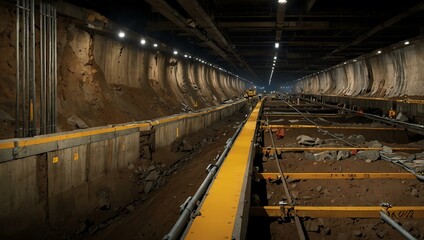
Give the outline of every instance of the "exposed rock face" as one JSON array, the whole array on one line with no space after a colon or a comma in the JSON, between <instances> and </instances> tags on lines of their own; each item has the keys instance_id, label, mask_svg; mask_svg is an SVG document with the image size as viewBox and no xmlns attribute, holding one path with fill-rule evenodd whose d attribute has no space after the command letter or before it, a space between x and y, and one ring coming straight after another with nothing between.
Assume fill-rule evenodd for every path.
<instances>
[{"instance_id":1,"label":"exposed rock face","mask_svg":"<svg viewBox=\"0 0 424 240\"><path fill-rule=\"evenodd\" d=\"M83 117L87 125L91 127L119 123L150 119L181 112L183 104L191 109L199 109L220 104L224 100L241 96L245 88L244 82L212 67L181 57L170 56L147 47L143 48L124 41L80 29L73 19L67 18L59 15L57 23L58 53L58 128L63 131L75 129L67 124L67 117L74 115ZM8 3L0 2L0 12L2 19L0 26L0 34L5 37L0 38L0 48L2 55L0 62L0 95L3 99L0 103L0 108L13 117L16 79L15 42L15 5ZM0 138L13 137L13 125L4 131L9 133ZM39 86L39 75L36 81ZM38 62L35 69L39 69ZM36 42L37 48L40 43Z\"/></svg>"}]
</instances>

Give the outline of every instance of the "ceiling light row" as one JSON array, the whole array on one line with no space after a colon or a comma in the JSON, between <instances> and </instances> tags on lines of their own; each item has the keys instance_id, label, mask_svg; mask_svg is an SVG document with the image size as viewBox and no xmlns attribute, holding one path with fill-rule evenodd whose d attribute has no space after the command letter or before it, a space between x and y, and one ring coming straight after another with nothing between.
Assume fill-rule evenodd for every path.
<instances>
[{"instance_id":1,"label":"ceiling light row","mask_svg":"<svg viewBox=\"0 0 424 240\"><path fill-rule=\"evenodd\" d=\"M199 58L195 58L195 60L212 67L231 75L237 78L247 82L253 84L253 82L251 82L233 73L222 68L207 62ZM124 31L119 31L118 33L118 37L121 38L125 38L126 35ZM142 45L146 45L147 41L145 38L141 38L140 40L140 44ZM173 50L173 55L178 55L179 51L176 49ZM192 56L188 54L184 54L184 57L187 58L191 59L192 57ZM158 45L157 43L153 43L153 47L157 49Z\"/></svg>"}]
</instances>

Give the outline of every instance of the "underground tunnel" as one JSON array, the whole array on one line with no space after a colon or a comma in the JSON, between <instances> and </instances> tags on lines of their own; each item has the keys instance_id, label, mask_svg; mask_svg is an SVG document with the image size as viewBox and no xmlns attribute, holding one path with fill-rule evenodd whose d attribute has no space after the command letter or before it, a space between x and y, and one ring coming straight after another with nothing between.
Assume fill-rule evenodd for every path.
<instances>
[{"instance_id":1,"label":"underground tunnel","mask_svg":"<svg viewBox=\"0 0 424 240\"><path fill-rule=\"evenodd\" d=\"M0 239L293 239L424 239L424 27L423 1L251 0L147 0L143 1L79 0L1 0L0 5L0 150Z\"/></svg>"}]
</instances>

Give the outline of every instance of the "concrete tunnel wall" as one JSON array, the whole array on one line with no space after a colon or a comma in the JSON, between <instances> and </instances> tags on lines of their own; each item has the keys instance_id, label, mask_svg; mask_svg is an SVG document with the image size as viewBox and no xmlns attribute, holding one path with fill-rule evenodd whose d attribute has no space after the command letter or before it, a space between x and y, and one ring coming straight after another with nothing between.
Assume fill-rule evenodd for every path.
<instances>
[{"instance_id":1,"label":"concrete tunnel wall","mask_svg":"<svg viewBox=\"0 0 424 240\"><path fill-rule=\"evenodd\" d=\"M35 230L40 223L47 222L54 226L65 222L70 218L85 219L106 197L113 207L126 206L134 197L133 190L138 191L137 186L131 184L128 179L119 177L119 173L127 170L129 165L140 159L140 155L143 155L146 147L152 150L169 146L175 140L195 132L210 125L216 121L224 119L238 111L246 105L246 99L220 107L206 109L199 113L195 113L172 116L138 124L128 124L114 131L90 134L95 131L115 128L109 126L75 131L67 133L45 135L38 138L41 142L45 138L66 135L71 137L63 137L45 144L18 147L16 156L13 149L0 149L0 157L13 160L0 163L0 224L2 228L0 232L0 238L11 236L16 232ZM129 185L133 188L121 188L122 184ZM0 140L0 146L4 145L8 140ZM159 180L150 187L155 187ZM22 139L23 143L28 139ZM22 145L17 142L16 146Z\"/></svg>"},{"instance_id":2,"label":"concrete tunnel wall","mask_svg":"<svg viewBox=\"0 0 424 240\"><path fill-rule=\"evenodd\" d=\"M405 95L414 96L424 96L424 39L422 38L411 42L411 45L395 50L384 50L382 54L370 57L335 68L304 79L298 82L295 86L295 91L307 94L316 94L346 96L392 97L397 97Z\"/></svg>"}]
</instances>

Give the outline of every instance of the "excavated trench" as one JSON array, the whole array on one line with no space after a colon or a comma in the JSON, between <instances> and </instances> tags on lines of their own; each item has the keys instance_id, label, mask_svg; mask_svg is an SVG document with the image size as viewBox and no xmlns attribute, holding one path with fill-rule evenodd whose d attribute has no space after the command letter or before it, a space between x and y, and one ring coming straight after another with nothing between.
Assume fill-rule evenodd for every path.
<instances>
[{"instance_id":1,"label":"excavated trench","mask_svg":"<svg viewBox=\"0 0 424 240\"><path fill-rule=\"evenodd\" d=\"M281 166L283 173L288 175L287 183L290 196L293 200L295 206L379 206L383 203L388 203L394 206L422 206L424 202L422 197L424 186L416 177L405 179L384 179L360 178L358 173L408 173L405 169L388 161L383 160L384 151L393 152L392 158L411 163L417 172L423 170L424 150L403 151L409 148L423 148L424 144L423 136L408 133L404 130L390 129L391 126L376 122L354 114L339 114L319 105L315 106L320 112L309 111L314 103L290 101L291 104L323 129L313 129L291 128L287 126L312 125L301 114L293 114L293 109L280 100L265 101L264 112L261 120L263 125L276 125L285 126L272 129L275 147L298 148L309 148L309 150L282 151L278 153L278 161L269 153L256 155L253 169L260 173L279 173L277 163ZM346 218L332 218L329 212L326 217L301 217L302 227L308 239L399 239L402 235L380 219ZM279 217L249 217L248 239L295 239L299 237L296 225L292 218L287 218L283 216ZM281 201L288 202L288 197L282 186L281 180L256 178L252 185L252 206L281 206ZM395 220L416 238L421 239L424 228L424 220L417 218L398 218L394 216ZM328 173L332 175L346 175L346 179L306 179L290 177L290 173ZM377 156L373 157L372 151L357 151L333 150L340 147L352 147L348 143L354 146L377 147L388 146L386 150L376 151ZM261 134L264 147L272 147L269 129L265 128ZM325 127L353 127L356 129L325 129ZM275 106L279 106L278 111L274 111ZM283 136L279 131L284 128Z\"/></svg>"}]
</instances>

